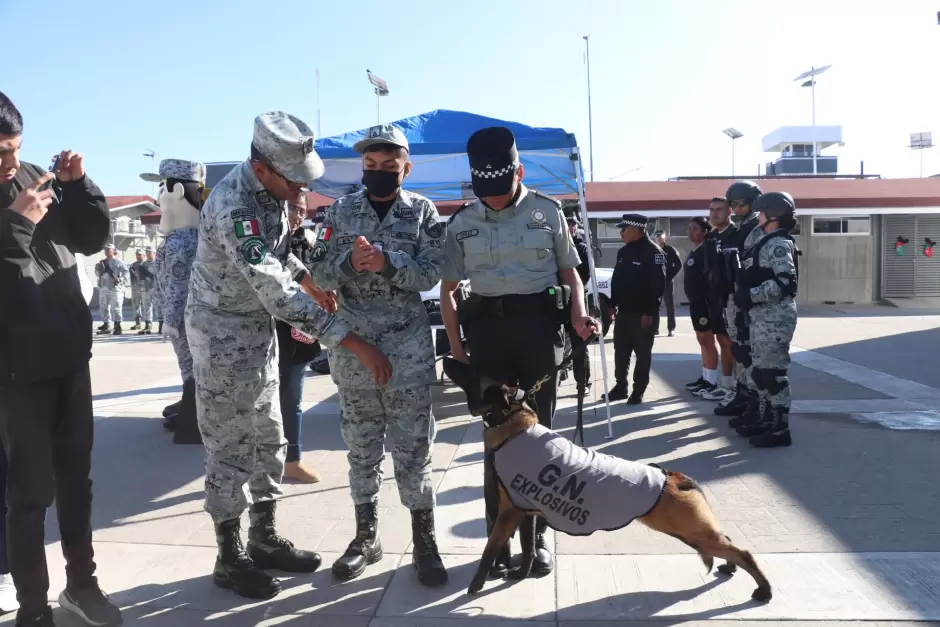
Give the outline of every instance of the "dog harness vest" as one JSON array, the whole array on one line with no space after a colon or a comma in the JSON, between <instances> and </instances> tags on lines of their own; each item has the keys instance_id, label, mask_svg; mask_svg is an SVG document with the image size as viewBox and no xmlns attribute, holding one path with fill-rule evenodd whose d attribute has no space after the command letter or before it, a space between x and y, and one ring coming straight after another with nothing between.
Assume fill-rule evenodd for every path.
<instances>
[{"instance_id":1,"label":"dog harness vest","mask_svg":"<svg viewBox=\"0 0 940 627\"><path fill-rule=\"evenodd\" d=\"M505 442L495 453L495 469L500 481L515 506L523 510L541 512L549 526L558 531L571 535L589 535L599 530L610 531L625 527L636 518L644 516L657 504L666 484L665 474L660 469L580 447L563 436L540 425L535 425Z\"/></svg>"}]
</instances>

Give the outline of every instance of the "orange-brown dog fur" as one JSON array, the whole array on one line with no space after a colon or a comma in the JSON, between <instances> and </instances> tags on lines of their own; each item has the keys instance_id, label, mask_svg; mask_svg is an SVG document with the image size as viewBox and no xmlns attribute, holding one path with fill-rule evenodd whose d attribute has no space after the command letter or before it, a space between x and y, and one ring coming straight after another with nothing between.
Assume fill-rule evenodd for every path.
<instances>
[{"instance_id":1,"label":"orange-brown dog fur","mask_svg":"<svg viewBox=\"0 0 940 627\"><path fill-rule=\"evenodd\" d=\"M773 595L771 586L750 552L736 547L727 536L722 533L700 487L694 480L679 472L665 471L667 476L666 485L659 501L647 515L636 519L651 529L672 536L696 550L710 572L715 557L727 561L717 568L722 574L733 575L738 566L750 574L758 585L751 597L759 601L769 601ZM473 595L480 590L498 554L507 546L515 528L519 526L523 553L521 566L509 570L509 578L522 579L529 575L534 559L534 537L536 512L525 512L515 507L502 485L498 484L499 494L499 513L483 553L479 567L467 592ZM485 429L483 437L486 450L493 450L511 437L537 424L537 416L526 405L510 403L514 389L507 386L490 386L483 394L484 401L493 411L502 411L506 418L502 424Z\"/></svg>"}]
</instances>

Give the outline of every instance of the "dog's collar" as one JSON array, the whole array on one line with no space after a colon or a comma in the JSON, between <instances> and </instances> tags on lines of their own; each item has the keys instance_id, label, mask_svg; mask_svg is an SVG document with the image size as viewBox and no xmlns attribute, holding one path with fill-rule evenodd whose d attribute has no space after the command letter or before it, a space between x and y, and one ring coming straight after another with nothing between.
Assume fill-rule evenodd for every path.
<instances>
[{"instance_id":1,"label":"dog's collar","mask_svg":"<svg viewBox=\"0 0 940 627\"><path fill-rule=\"evenodd\" d=\"M500 416L507 417L525 408L524 404L521 400L517 400L514 402L510 403L509 409L500 411ZM500 425L494 425L489 422L484 415L483 419L483 423L486 428L489 428ZM523 397L526 394L521 393ZM504 424L505 419L501 424ZM520 394L518 391L517 396Z\"/></svg>"}]
</instances>

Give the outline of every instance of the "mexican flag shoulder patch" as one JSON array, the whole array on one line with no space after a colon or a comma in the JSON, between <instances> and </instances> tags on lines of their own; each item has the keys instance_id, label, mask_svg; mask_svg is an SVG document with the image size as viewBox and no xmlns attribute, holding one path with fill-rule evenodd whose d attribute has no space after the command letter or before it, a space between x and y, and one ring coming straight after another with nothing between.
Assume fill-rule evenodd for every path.
<instances>
[{"instance_id":1,"label":"mexican flag shoulder patch","mask_svg":"<svg viewBox=\"0 0 940 627\"><path fill-rule=\"evenodd\" d=\"M260 235L260 232L258 226L258 222L253 219L248 220L235 221L235 232L237 237L241 238Z\"/></svg>"},{"instance_id":2,"label":"mexican flag shoulder patch","mask_svg":"<svg viewBox=\"0 0 940 627\"><path fill-rule=\"evenodd\" d=\"M332 227L322 227L318 235L318 240L325 242L329 241L332 233Z\"/></svg>"}]
</instances>

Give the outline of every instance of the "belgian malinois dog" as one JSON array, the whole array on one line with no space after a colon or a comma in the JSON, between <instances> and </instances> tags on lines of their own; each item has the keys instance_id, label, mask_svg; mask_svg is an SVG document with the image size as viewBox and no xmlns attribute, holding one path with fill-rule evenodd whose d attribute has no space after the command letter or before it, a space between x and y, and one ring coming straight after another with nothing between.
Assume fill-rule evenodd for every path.
<instances>
[{"instance_id":1,"label":"belgian malinois dog","mask_svg":"<svg viewBox=\"0 0 940 627\"><path fill-rule=\"evenodd\" d=\"M751 597L764 603L772 598L772 587L750 552L737 547L722 533L698 482L679 472L665 470L654 464L648 464L663 475L656 476L662 489L650 510L635 518L651 529L674 537L697 551L710 573L715 557L726 561L716 569L722 574L733 575L739 567L749 573L758 584ZM474 577L468 589L468 594L473 595L481 590L498 555L507 545L515 529L519 525L522 550L521 564L509 571L508 578L523 579L530 574L535 554L535 517L545 514L538 510L522 510L514 504L505 486L510 484L503 476L497 483L499 494L499 513ZM483 438L486 451L494 451L514 437L539 424L537 416L525 402L525 394L514 387L486 381L481 383L482 395L478 408L487 411Z\"/></svg>"}]
</instances>

